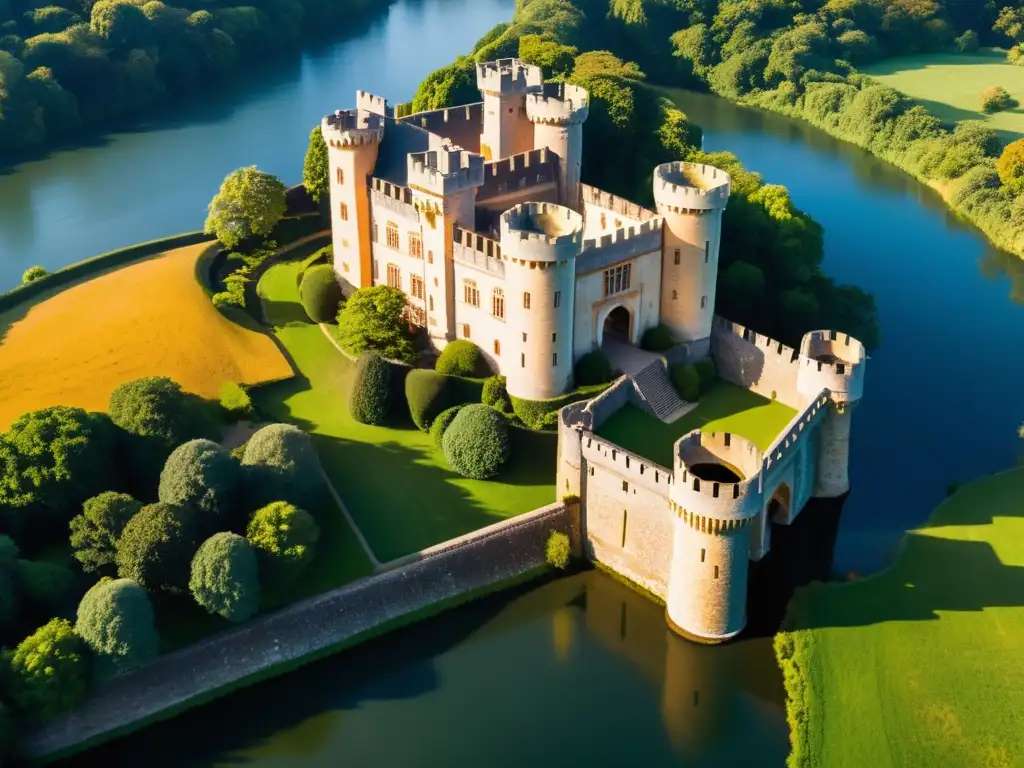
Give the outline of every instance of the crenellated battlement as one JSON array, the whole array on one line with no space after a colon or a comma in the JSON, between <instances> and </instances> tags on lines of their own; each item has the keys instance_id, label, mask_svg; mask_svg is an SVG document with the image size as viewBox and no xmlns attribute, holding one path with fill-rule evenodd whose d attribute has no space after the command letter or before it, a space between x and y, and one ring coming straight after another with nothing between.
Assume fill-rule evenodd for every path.
<instances>
[{"instance_id":1,"label":"crenellated battlement","mask_svg":"<svg viewBox=\"0 0 1024 768\"><path fill-rule=\"evenodd\" d=\"M582 435L582 457L589 462L612 470L629 482L634 482L651 491L662 494L667 498L674 480L671 470L631 452L592 433L584 431Z\"/></svg>"},{"instance_id":2,"label":"crenellated battlement","mask_svg":"<svg viewBox=\"0 0 1024 768\"><path fill-rule=\"evenodd\" d=\"M728 173L713 166L676 161L657 166L654 171L653 188L657 211L661 215L711 211L725 208L731 191L731 179Z\"/></svg>"},{"instance_id":3,"label":"crenellated battlement","mask_svg":"<svg viewBox=\"0 0 1024 768\"><path fill-rule=\"evenodd\" d=\"M770 337L716 315L713 320L713 330L741 338L766 354L770 354L783 362L794 364L794 371L799 357L796 350Z\"/></svg>"},{"instance_id":4,"label":"crenellated battlement","mask_svg":"<svg viewBox=\"0 0 1024 768\"><path fill-rule=\"evenodd\" d=\"M655 251L661 251L663 243L662 231L664 220L659 217L636 225L620 228L599 238L584 239L582 250L576 264L576 272L581 275L605 268L609 265Z\"/></svg>"},{"instance_id":5,"label":"crenellated battlement","mask_svg":"<svg viewBox=\"0 0 1024 768\"><path fill-rule=\"evenodd\" d=\"M543 88L543 74L541 68L512 58L476 64L478 89L485 94L503 95L516 94L523 94Z\"/></svg>"},{"instance_id":6,"label":"crenellated battlement","mask_svg":"<svg viewBox=\"0 0 1024 768\"><path fill-rule=\"evenodd\" d=\"M478 199L485 199L528 187L555 181L555 169L558 159L545 147L514 155L485 165L485 180L483 188L478 192Z\"/></svg>"},{"instance_id":7,"label":"crenellated battlement","mask_svg":"<svg viewBox=\"0 0 1024 768\"><path fill-rule=\"evenodd\" d=\"M338 110L322 119L321 130L329 146L336 148L352 148L379 142L383 139L385 120L383 116L365 110L352 109L348 110Z\"/></svg>"},{"instance_id":8,"label":"crenellated battlement","mask_svg":"<svg viewBox=\"0 0 1024 768\"><path fill-rule=\"evenodd\" d=\"M590 185L580 184L581 203L594 205L614 214L624 216L642 222L657 218L659 214L624 198L612 194Z\"/></svg>"},{"instance_id":9,"label":"crenellated battlement","mask_svg":"<svg viewBox=\"0 0 1024 768\"><path fill-rule=\"evenodd\" d=\"M678 440L673 448L676 459L676 482L671 499L674 510L680 515L687 514L687 522L709 533L727 531L744 524L757 515L761 508L760 487L761 452L752 442L736 434L708 432L694 430ZM736 483L702 479L703 467L725 466L740 477Z\"/></svg>"},{"instance_id":10,"label":"crenellated battlement","mask_svg":"<svg viewBox=\"0 0 1024 768\"><path fill-rule=\"evenodd\" d=\"M539 91L526 93L526 110L528 119L533 122L557 125L576 125L584 123L589 115L589 93L581 87L560 82L544 84Z\"/></svg>"},{"instance_id":11,"label":"crenellated battlement","mask_svg":"<svg viewBox=\"0 0 1024 768\"><path fill-rule=\"evenodd\" d=\"M501 246L497 241L474 232L467 231L456 227L453 233L453 260L490 273L502 278L505 276L505 265L502 259Z\"/></svg>"},{"instance_id":12,"label":"crenellated battlement","mask_svg":"<svg viewBox=\"0 0 1024 768\"><path fill-rule=\"evenodd\" d=\"M827 388L835 402L845 404L856 402L862 397L866 352L860 341L848 335L834 331L820 330L805 334L801 341L799 360L801 370L798 376L798 386L801 393L808 395Z\"/></svg>"},{"instance_id":13,"label":"crenellated battlement","mask_svg":"<svg viewBox=\"0 0 1024 768\"><path fill-rule=\"evenodd\" d=\"M583 233L583 217L571 209L552 203L522 203L502 214L500 227L502 248L507 260L518 260L531 263L548 263L568 261L576 258L580 251Z\"/></svg>"},{"instance_id":14,"label":"crenellated battlement","mask_svg":"<svg viewBox=\"0 0 1024 768\"><path fill-rule=\"evenodd\" d=\"M764 453L763 460L763 471L767 471L788 458L791 452L796 450L800 447L799 443L810 431L815 424L828 415L830 398L828 390L822 390L804 410L796 415Z\"/></svg>"},{"instance_id":15,"label":"crenellated battlement","mask_svg":"<svg viewBox=\"0 0 1024 768\"><path fill-rule=\"evenodd\" d=\"M397 201L406 205L413 205L413 200L412 191L407 187L392 183L376 177L371 177L368 182L371 190L377 192L383 196Z\"/></svg>"},{"instance_id":16,"label":"crenellated battlement","mask_svg":"<svg viewBox=\"0 0 1024 768\"><path fill-rule=\"evenodd\" d=\"M482 185L484 180L484 159L481 155L467 151L457 146L448 145L438 149L408 154L408 178L409 186L441 196L453 193L459 190Z\"/></svg>"},{"instance_id":17,"label":"crenellated battlement","mask_svg":"<svg viewBox=\"0 0 1024 768\"><path fill-rule=\"evenodd\" d=\"M648 233L659 233L663 230L664 219L656 218L639 224L620 228L598 238L584 239L583 244L583 250L607 248L615 244L624 242Z\"/></svg>"},{"instance_id":18,"label":"crenellated battlement","mask_svg":"<svg viewBox=\"0 0 1024 768\"><path fill-rule=\"evenodd\" d=\"M389 108L387 99L362 90L356 90L356 109L365 111L379 115L383 117L391 117L393 112Z\"/></svg>"}]
</instances>

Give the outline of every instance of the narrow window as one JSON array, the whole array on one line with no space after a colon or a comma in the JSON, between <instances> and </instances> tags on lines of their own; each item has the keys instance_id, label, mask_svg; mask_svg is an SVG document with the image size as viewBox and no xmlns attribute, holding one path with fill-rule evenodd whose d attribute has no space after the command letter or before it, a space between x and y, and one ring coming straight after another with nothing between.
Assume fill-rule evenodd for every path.
<instances>
[{"instance_id":1,"label":"narrow window","mask_svg":"<svg viewBox=\"0 0 1024 768\"><path fill-rule=\"evenodd\" d=\"M628 482L624 480L622 482L622 490L628 492Z\"/></svg>"},{"instance_id":2,"label":"narrow window","mask_svg":"<svg viewBox=\"0 0 1024 768\"><path fill-rule=\"evenodd\" d=\"M340 216L341 220L346 221L348 220L348 209L346 203L342 202L340 205Z\"/></svg>"},{"instance_id":3,"label":"narrow window","mask_svg":"<svg viewBox=\"0 0 1024 768\"><path fill-rule=\"evenodd\" d=\"M677 247L674 251L674 264L679 265L681 260L681 256L680 249Z\"/></svg>"},{"instance_id":4,"label":"narrow window","mask_svg":"<svg viewBox=\"0 0 1024 768\"><path fill-rule=\"evenodd\" d=\"M337 184L342 185L344 182L344 173L342 168L338 167L336 170L336 176Z\"/></svg>"},{"instance_id":5,"label":"narrow window","mask_svg":"<svg viewBox=\"0 0 1024 768\"><path fill-rule=\"evenodd\" d=\"M378 261L373 259L372 266L372 276L375 281L379 279Z\"/></svg>"},{"instance_id":6,"label":"narrow window","mask_svg":"<svg viewBox=\"0 0 1024 768\"><path fill-rule=\"evenodd\" d=\"M559 308L561 303L561 291L556 291L554 295L554 308Z\"/></svg>"},{"instance_id":7,"label":"narrow window","mask_svg":"<svg viewBox=\"0 0 1024 768\"><path fill-rule=\"evenodd\" d=\"M525 368L525 353L521 353L521 367Z\"/></svg>"},{"instance_id":8,"label":"narrow window","mask_svg":"<svg viewBox=\"0 0 1024 768\"><path fill-rule=\"evenodd\" d=\"M375 222L372 227L372 238L374 242L379 242L379 231L378 226Z\"/></svg>"},{"instance_id":9,"label":"narrow window","mask_svg":"<svg viewBox=\"0 0 1024 768\"><path fill-rule=\"evenodd\" d=\"M499 288L495 288L492 293L492 313L494 317L501 319L505 319L505 302L503 289Z\"/></svg>"},{"instance_id":10,"label":"narrow window","mask_svg":"<svg viewBox=\"0 0 1024 768\"><path fill-rule=\"evenodd\" d=\"M523 297L523 305L524 309L530 309L530 292L524 292Z\"/></svg>"},{"instance_id":11,"label":"narrow window","mask_svg":"<svg viewBox=\"0 0 1024 768\"><path fill-rule=\"evenodd\" d=\"M501 352L500 340L496 339L495 338L493 347L494 349L494 354L499 357Z\"/></svg>"},{"instance_id":12,"label":"narrow window","mask_svg":"<svg viewBox=\"0 0 1024 768\"><path fill-rule=\"evenodd\" d=\"M555 343L557 339L557 333L552 333L552 343Z\"/></svg>"},{"instance_id":13,"label":"narrow window","mask_svg":"<svg viewBox=\"0 0 1024 768\"><path fill-rule=\"evenodd\" d=\"M432 264L433 262L433 254L432 250L428 250L427 259L428 264Z\"/></svg>"},{"instance_id":14,"label":"narrow window","mask_svg":"<svg viewBox=\"0 0 1024 768\"><path fill-rule=\"evenodd\" d=\"M479 307L479 292L476 281L471 280L464 280L464 302L475 307Z\"/></svg>"},{"instance_id":15,"label":"narrow window","mask_svg":"<svg viewBox=\"0 0 1024 768\"><path fill-rule=\"evenodd\" d=\"M706 241L705 248L705 260L704 258L705 263L709 263L710 249L710 241Z\"/></svg>"},{"instance_id":16,"label":"narrow window","mask_svg":"<svg viewBox=\"0 0 1024 768\"><path fill-rule=\"evenodd\" d=\"M607 225L606 219L606 215L605 213L601 213L600 218L600 225L602 229L605 229Z\"/></svg>"},{"instance_id":17,"label":"narrow window","mask_svg":"<svg viewBox=\"0 0 1024 768\"><path fill-rule=\"evenodd\" d=\"M552 366L556 368L558 363L557 358L557 353L553 353L552 356Z\"/></svg>"},{"instance_id":18,"label":"narrow window","mask_svg":"<svg viewBox=\"0 0 1024 768\"><path fill-rule=\"evenodd\" d=\"M417 275L411 275L411 293L414 298L423 299L424 297L424 284L422 278Z\"/></svg>"},{"instance_id":19,"label":"narrow window","mask_svg":"<svg viewBox=\"0 0 1024 768\"><path fill-rule=\"evenodd\" d=\"M701 308L706 308L707 304L708 298L707 296L702 296L701 301Z\"/></svg>"},{"instance_id":20,"label":"narrow window","mask_svg":"<svg viewBox=\"0 0 1024 768\"><path fill-rule=\"evenodd\" d=\"M677 299L677 290L672 290L672 299L675 300Z\"/></svg>"},{"instance_id":21,"label":"narrow window","mask_svg":"<svg viewBox=\"0 0 1024 768\"><path fill-rule=\"evenodd\" d=\"M428 302L429 310L432 311L434 310L434 300L432 295L431 295Z\"/></svg>"},{"instance_id":22,"label":"narrow window","mask_svg":"<svg viewBox=\"0 0 1024 768\"><path fill-rule=\"evenodd\" d=\"M349 271L349 265L347 262L343 262L343 271L346 273L350 272Z\"/></svg>"},{"instance_id":23,"label":"narrow window","mask_svg":"<svg viewBox=\"0 0 1024 768\"><path fill-rule=\"evenodd\" d=\"M401 279L399 267L393 264L387 264L387 285L393 288L401 289Z\"/></svg>"},{"instance_id":24,"label":"narrow window","mask_svg":"<svg viewBox=\"0 0 1024 768\"><path fill-rule=\"evenodd\" d=\"M438 278L436 277L434 277L433 282L434 286L437 287L438 287L439 283L438 282Z\"/></svg>"},{"instance_id":25,"label":"narrow window","mask_svg":"<svg viewBox=\"0 0 1024 768\"><path fill-rule=\"evenodd\" d=\"M527 333L525 332L523 332L522 337L523 342L526 342L527 340Z\"/></svg>"},{"instance_id":26,"label":"narrow window","mask_svg":"<svg viewBox=\"0 0 1024 768\"><path fill-rule=\"evenodd\" d=\"M700 552L700 558L701 562L705 562L706 552L706 550L702 548Z\"/></svg>"},{"instance_id":27,"label":"narrow window","mask_svg":"<svg viewBox=\"0 0 1024 768\"><path fill-rule=\"evenodd\" d=\"M718 579L719 577L719 566L715 564L714 569L714 579Z\"/></svg>"},{"instance_id":28,"label":"narrow window","mask_svg":"<svg viewBox=\"0 0 1024 768\"><path fill-rule=\"evenodd\" d=\"M628 511L624 509L623 512L622 532L621 545L624 549L626 541L627 523Z\"/></svg>"},{"instance_id":29,"label":"narrow window","mask_svg":"<svg viewBox=\"0 0 1024 768\"><path fill-rule=\"evenodd\" d=\"M386 243L389 248L398 249L399 247L399 233L397 223L389 221L386 226Z\"/></svg>"},{"instance_id":30,"label":"narrow window","mask_svg":"<svg viewBox=\"0 0 1024 768\"><path fill-rule=\"evenodd\" d=\"M464 338L470 338L470 328L469 324L462 324L462 334Z\"/></svg>"}]
</instances>

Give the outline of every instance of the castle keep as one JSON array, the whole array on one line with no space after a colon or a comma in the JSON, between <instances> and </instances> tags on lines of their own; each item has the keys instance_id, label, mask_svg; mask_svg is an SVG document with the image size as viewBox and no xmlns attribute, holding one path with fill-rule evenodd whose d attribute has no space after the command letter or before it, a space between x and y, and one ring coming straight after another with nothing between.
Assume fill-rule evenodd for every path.
<instances>
[{"instance_id":1,"label":"castle keep","mask_svg":"<svg viewBox=\"0 0 1024 768\"><path fill-rule=\"evenodd\" d=\"M861 399L866 356L859 341L831 330L808 333L798 351L714 315L722 216L730 194L730 175L711 166L674 162L653 169L655 212L581 183L583 127L589 112L587 91L565 83L545 84L539 68L507 59L476 65L481 103L397 117L384 98L357 91L355 108L325 116L321 128L329 149L334 266L345 293L381 283L404 291L411 323L422 326L437 349L460 337L474 342L506 379L509 395L532 400L552 398L571 389L574 362L595 349L636 345L647 328L666 324L679 345L665 355L678 362L714 357L718 378L793 408L798 414L765 451L738 434L694 430L675 441L671 466L661 466L597 436L596 431L615 412L629 403L670 424L695 407L678 398L668 381L665 357L631 370L596 399L567 406L558 415L558 494L580 496L585 553L666 600L668 623L682 634L711 643L726 640L744 629L748 565L771 550L771 524L790 525L811 497L834 498L846 494L851 409Z\"/></svg>"}]
</instances>

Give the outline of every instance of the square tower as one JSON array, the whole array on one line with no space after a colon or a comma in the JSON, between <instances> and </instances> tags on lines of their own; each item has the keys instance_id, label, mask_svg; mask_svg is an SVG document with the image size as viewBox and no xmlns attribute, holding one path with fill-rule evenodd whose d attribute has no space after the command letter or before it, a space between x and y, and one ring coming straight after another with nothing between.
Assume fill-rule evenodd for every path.
<instances>
[{"instance_id":1,"label":"square tower","mask_svg":"<svg viewBox=\"0 0 1024 768\"><path fill-rule=\"evenodd\" d=\"M483 96L484 106L483 131L481 135L481 153L488 163L534 149L534 128L527 115L525 98L527 94L543 91L542 70L538 67L526 64L516 59L510 58L496 61L477 64L477 84Z\"/></svg>"}]
</instances>

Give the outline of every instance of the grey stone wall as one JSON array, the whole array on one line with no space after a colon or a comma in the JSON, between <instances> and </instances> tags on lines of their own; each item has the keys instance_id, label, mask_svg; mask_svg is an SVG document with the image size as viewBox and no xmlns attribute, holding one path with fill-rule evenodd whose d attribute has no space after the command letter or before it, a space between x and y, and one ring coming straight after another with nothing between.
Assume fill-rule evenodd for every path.
<instances>
[{"instance_id":1,"label":"grey stone wall","mask_svg":"<svg viewBox=\"0 0 1024 768\"><path fill-rule=\"evenodd\" d=\"M711 349L718 375L727 381L750 390L769 399L776 399L793 408L802 409L804 401L797 389L797 377L799 366L795 350L777 341L716 316L713 325L711 339Z\"/></svg>"},{"instance_id":2,"label":"grey stone wall","mask_svg":"<svg viewBox=\"0 0 1024 768\"><path fill-rule=\"evenodd\" d=\"M613 385L588 403L584 410L590 414L590 420L586 423L591 431L598 429L610 416L626 405L631 403L640 407L632 379L626 375L618 379Z\"/></svg>"}]
</instances>

